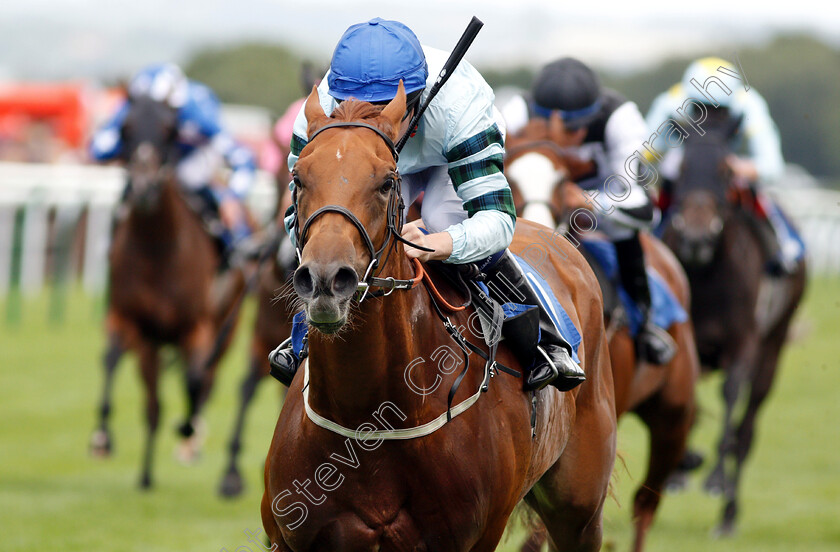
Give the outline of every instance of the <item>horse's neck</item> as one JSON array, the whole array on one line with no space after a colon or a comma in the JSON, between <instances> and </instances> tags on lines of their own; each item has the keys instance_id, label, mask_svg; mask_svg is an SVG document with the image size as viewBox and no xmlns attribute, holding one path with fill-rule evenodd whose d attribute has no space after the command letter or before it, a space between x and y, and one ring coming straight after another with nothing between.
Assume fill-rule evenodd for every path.
<instances>
[{"instance_id":1,"label":"horse's neck","mask_svg":"<svg viewBox=\"0 0 840 552\"><path fill-rule=\"evenodd\" d=\"M366 421L386 402L394 403L411 418L418 414L425 398L411 389L405 381L406 368L423 355L423 344L434 344L441 328L430 308L427 294L421 285L411 291L396 291L388 297L366 299L352 316L351 329L335 337L310 332L309 383L310 404L319 414L327 415L335 421L354 428ZM416 385L431 388L436 373L432 370L417 369L412 377ZM392 275L399 279L410 279L413 275L412 266L401 254L399 273L382 270L383 275Z\"/></svg>"},{"instance_id":2,"label":"horse's neck","mask_svg":"<svg viewBox=\"0 0 840 552\"><path fill-rule=\"evenodd\" d=\"M155 208L147 211L133 208L130 213L127 221L129 233L138 251L150 252L156 255L160 255L176 250L182 236L184 227L188 221L189 213L178 192L176 183L164 184L161 190L161 195Z\"/></svg>"},{"instance_id":3,"label":"horse's neck","mask_svg":"<svg viewBox=\"0 0 840 552\"><path fill-rule=\"evenodd\" d=\"M764 270L764 265L767 260L767 255L761 234L762 230L759 226L763 224L752 212L741 206L731 207L724 218L724 224L721 241L726 245L725 253L729 264L741 268L745 268L760 278Z\"/></svg>"}]
</instances>

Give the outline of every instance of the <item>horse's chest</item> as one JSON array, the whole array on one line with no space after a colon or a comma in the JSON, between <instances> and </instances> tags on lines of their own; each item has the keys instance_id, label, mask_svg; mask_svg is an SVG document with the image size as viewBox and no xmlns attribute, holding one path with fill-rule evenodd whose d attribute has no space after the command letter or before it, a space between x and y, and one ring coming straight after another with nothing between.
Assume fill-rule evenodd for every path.
<instances>
[{"instance_id":1,"label":"horse's chest","mask_svg":"<svg viewBox=\"0 0 840 552\"><path fill-rule=\"evenodd\" d=\"M209 312L208 292L201 285L183 286L160 275L145 276L139 273L130 273L115 281L112 285L110 306L126 317L136 321L144 333L151 336L169 339L181 329L192 326L198 319Z\"/></svg>"},{"instance_id":2,"label":"horse's chest","mask_svg":"<svg viewBox=\"0 0 840 552\"><path fill-rule=\"evenodd\" d=\"M285 451L284 457L295 460L287 465L282 460L270 470L283 479L271 483L274 503L273 513L287 543L294 550L362 551L367 550L455 551L469 549L479 531L485 512L479 513L476 497L480 495L480 477L470 476L457 465L451 465L442 459L428 457L422 466L399 454L391 454L399 444L386 451L391 443L385 443L377 451L365 451L354 439L349 439L329 449ZM301 461L315 454L319 460Z\"/></svg>"}]
</instances>

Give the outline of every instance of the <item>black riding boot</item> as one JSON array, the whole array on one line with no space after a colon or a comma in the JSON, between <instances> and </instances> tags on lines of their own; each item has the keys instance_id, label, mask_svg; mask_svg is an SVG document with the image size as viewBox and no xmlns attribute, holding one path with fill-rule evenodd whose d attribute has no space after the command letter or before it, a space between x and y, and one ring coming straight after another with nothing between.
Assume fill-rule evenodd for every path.
<instances>
[{"instance_id":1,"label":"black riding boot","mask_svg":"<svg viewBox=\"0 0 840 552\"><path fill-rule=\"evenodd\" d=\"M495 265L489 270L485 281L489 288L494 299L502 303L509 302L528 305L536 305L539 310L540 339L534 361L533 367L527 375L524 386L526 390L538 390L550 384L562 391L569 391L584 381L586 377L582 369L572 360L570 344L562 337L546 311L542 306L521 268L510 252L506 251Z\"/></svg>"},{"instance_id":2,"label":"black riding boot","mask_svg":"<svg viewBox=\"0 0 840 552\"><path fill-rule=\"evenodd\" d=\"M676 344L668 333L654 324L650 318L651 300L644 260L644 256L638 233L634 233L632 238L615 241L615 246L621 284L641 311L642 319L636 338L636 355L638 359L657 365L664 365L670 362L676 352Z\"/></svg>"},{"instance_id":3,"label":"black riding boot","mask_svg":"<svg viewBox=\"0 0 840 552\"><path fill-rule=\"evenodd\" d=\"M220 265L219 269L222 273L230 267L230 252L225 235L226 230L219 213L219 205L217 200L209 186L205 186L186 193L184 197L193 212L199 216L206 230L213 240L220 258Z\"/></svg>"},{"instance_id":4,"label":"black riding boot","mask_svg":"<svg viewBox=\"0 0 840 552\"><path fill-rule=\"evenodd\" d=\"M290 386L293 379L299 367L306 355L307 349L305 340L300 359L293 353L291 339L290 337L269 354L270 371L270 375L286 386Z\"/></svg>"}]
</instances>

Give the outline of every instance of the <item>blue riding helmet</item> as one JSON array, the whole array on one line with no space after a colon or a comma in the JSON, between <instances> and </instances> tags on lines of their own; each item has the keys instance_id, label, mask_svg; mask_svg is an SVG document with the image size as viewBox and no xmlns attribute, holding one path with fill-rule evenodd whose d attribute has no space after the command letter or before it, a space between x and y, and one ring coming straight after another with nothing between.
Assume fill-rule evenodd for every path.
<instances>
[{"instance_id":1,"label":"blue riding helmet","mask_svg":"<svg viewBox=\"0 0 840 552\"><path fill-rule=\"evenodd\" d=\"M332 57L328 82L330 95L340 101L351 97L368 102L378 102L392 100L396 95L400 79L404 84L406 95L425 88L428 75L428 67L423 50L415 34L406 26L400 22L374 18L367 22L351 26L344 34L338 43Z\"/></svg>"}]
</instances>

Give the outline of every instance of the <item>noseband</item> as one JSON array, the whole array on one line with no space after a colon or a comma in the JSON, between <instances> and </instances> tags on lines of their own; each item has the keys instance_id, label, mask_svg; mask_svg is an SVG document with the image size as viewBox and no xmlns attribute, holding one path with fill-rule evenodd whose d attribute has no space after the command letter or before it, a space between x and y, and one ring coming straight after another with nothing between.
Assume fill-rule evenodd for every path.
<instances>
[{"instance_id":1,"label":"noseband","mask_svg":"<svg viewBox=\"0 0 840 552\"><path fill-rule=\"evenodd\" d=\"M368 232L360 220L348 208L338 205L326 205L313 212L298 231L299 224L298 187L294 186L292 200L295 212L294 225L297 237L296 250L299 262L301 262L302 252L309 229L316 219L326 213L337 213L348 219L359 232L369 253L371 260L357 288L357 294L361 293L359 303L368 295L377 296L387 296L396 289L411 289L417 285L422 278L422 271L419 277L411 280L398 280L392 277L380 278L372 276L372 272L379 267L381 257L391 244L398 241L420 250L430 252L434 250L410 242L401 237L401 232L404 222L404 212L405 206L401 192L401 177L395 165L394 172L394 184L390 190L386 215L386 237L380 248L376 249ZM374 131L385 143L397 163L399 156L393 141L380 129L367 123L347 121L329 124L316 131L309 139L309 144L322 132L329 129L361 127ZM387 288L377 292L369 292L372 287Z\"/></svg>"}]
</instances>

